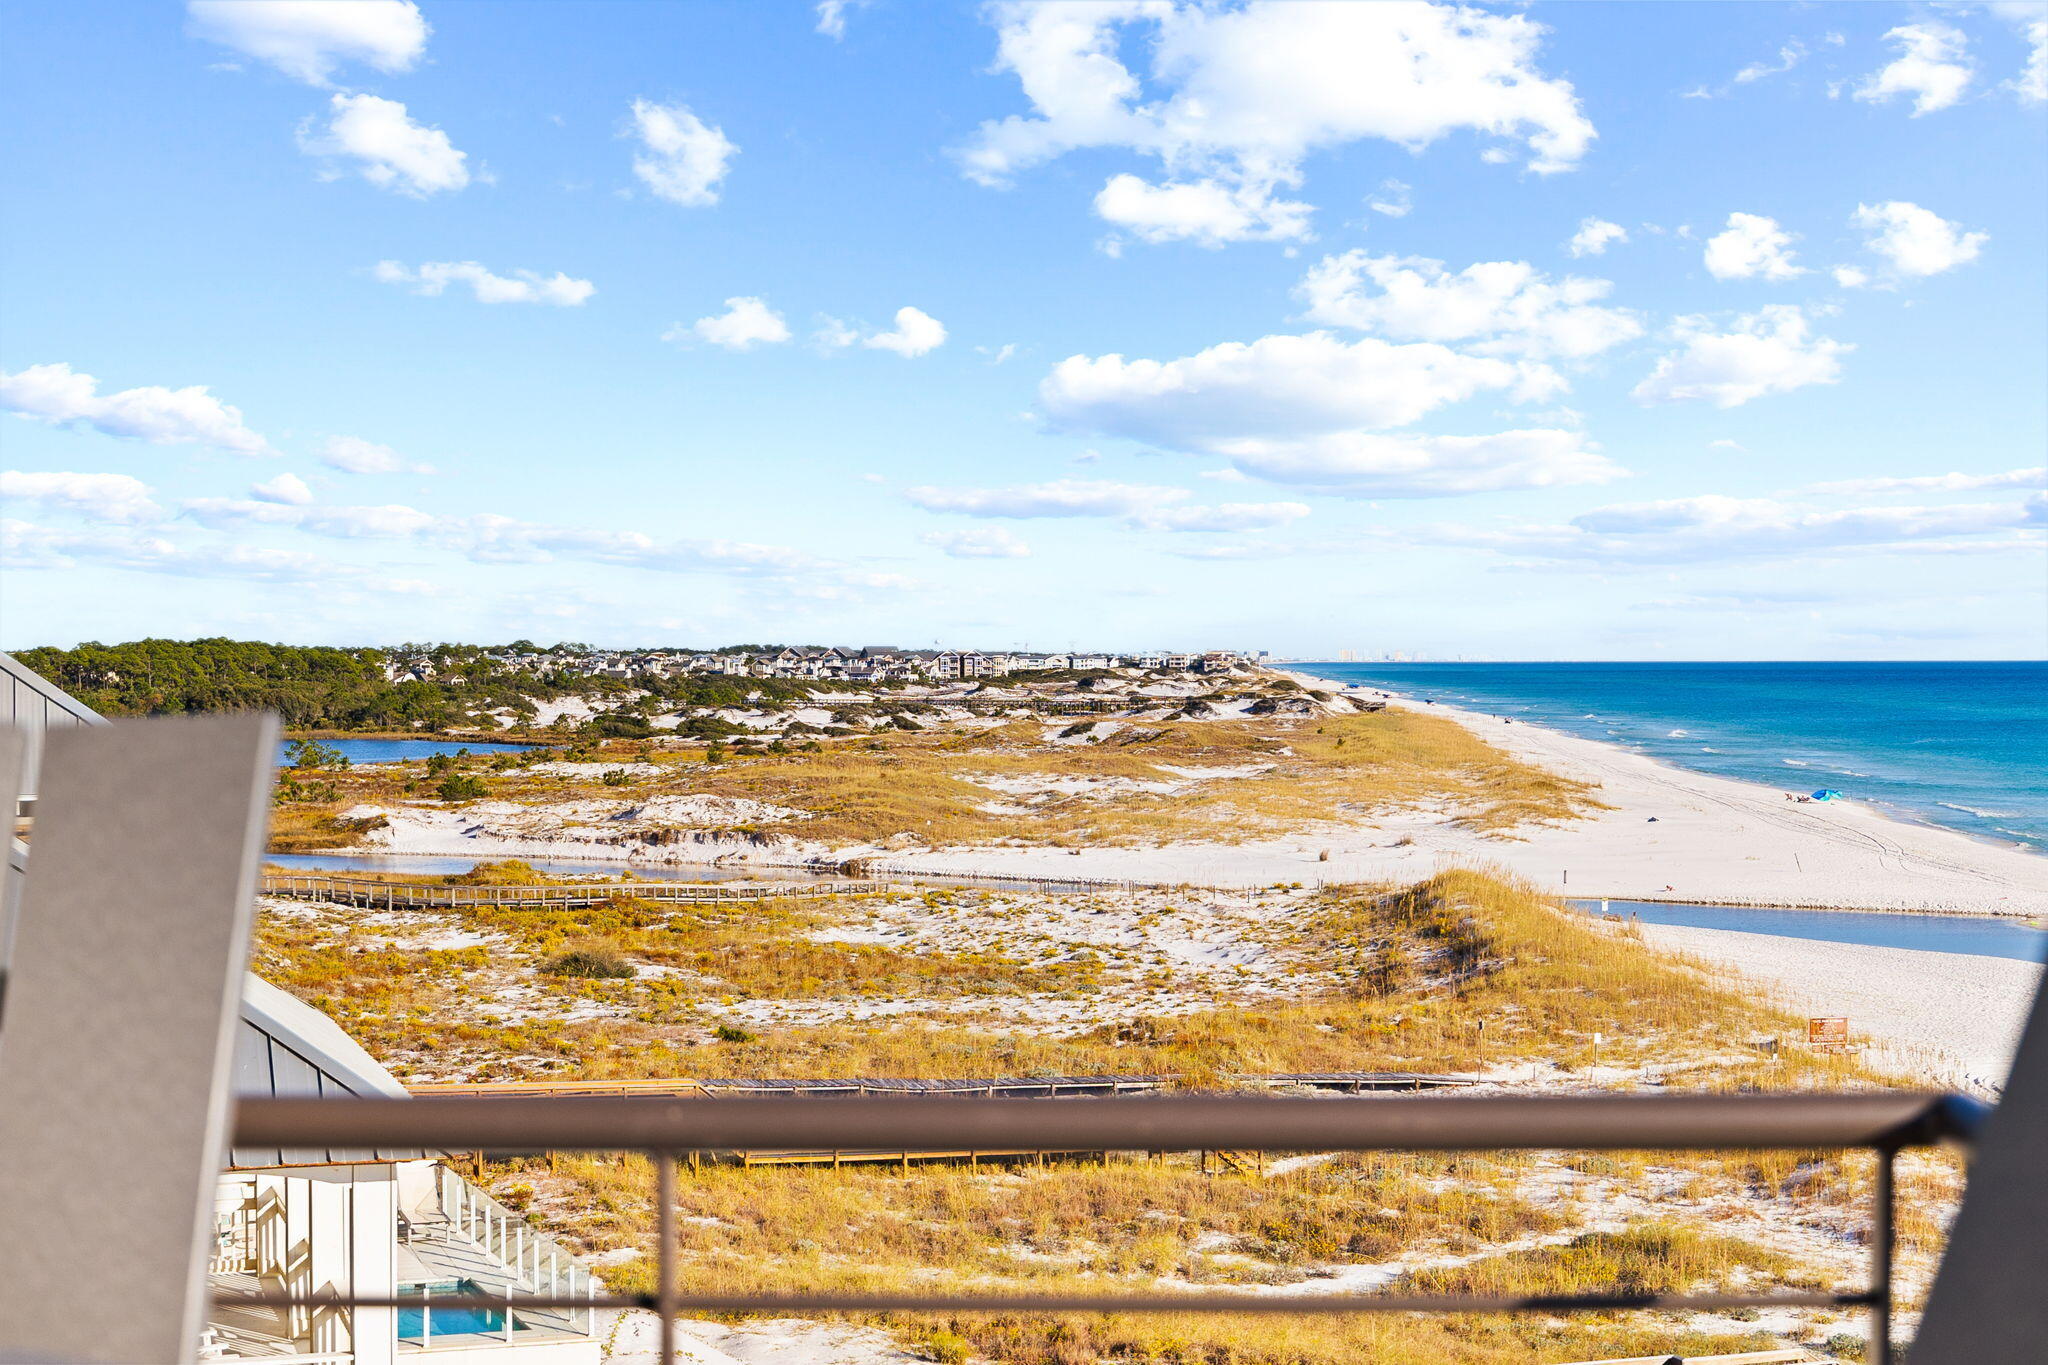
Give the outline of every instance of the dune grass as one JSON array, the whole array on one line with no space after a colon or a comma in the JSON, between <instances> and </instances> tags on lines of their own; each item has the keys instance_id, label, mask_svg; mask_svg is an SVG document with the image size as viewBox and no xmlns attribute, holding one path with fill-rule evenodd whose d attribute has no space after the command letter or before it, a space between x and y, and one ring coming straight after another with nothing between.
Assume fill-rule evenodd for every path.
<instances>
[{"instance_id":1,"label":"dune grass","mask_svg":"<svg viewBox=\"0 0 2048 1365\"><path fill-rule=\"evenodd\" d=\"M1027 959L992 940L956 954L814 938L859 901L822 899L675 906L623 898L581 910L479 905L424 918L489 945L394 948L349 915L326 917L296 910L263 918L256 962L266 976L335 1016L374 1052L404 1069L430 1058L465 1075L514 1057L546 1060L552 1073L594 1077L1168 1073L1211 1082L1233 1073L1338 1070L1462 1071L1524 1058L1577 1067L1712 1062L1698 1085L1828 1084L1859 1074L1853 1061L1793 1049L1772 1060L1751 1046L1758 1038L1795 1035L1794 1021L1731 986L1561 910L1528 888L1479 873L1451 871L1402 890L1334 889L1270 923L1269 934L1300 988L1293 998L1237 1001L1218 985L1158 1012L1144 1004L1145 971L1085 953ZM945 1000L986 997L986 1014L774 1027L748 1043L705 1047L722 1009L747 1000ZM1062 1033L1037 1028L1005 1007L1009 998L1102 994L1132 1002L1100 1026ZM593 936L655 972L619 982L540 977L533 965ZM531 985L562 1005L579 998L614 1003L613 1017L569 1024L545 1007L511 1021L478 1008L510 985Z\"/></svg>"},{"instance_id":2,"label":"dune grass","mask_svg":"<svg viewBox=\"0 0 2048 1365\"><path fill-rule=\"evenodd\" d=\"M1605 1084L1591 1067L1660 1068L1687 1089L1846 1088L1879 1083L1852 1058L1755 1049L1760 1037L1796 1035L1795 1023L1728 982L1560 908L1524 885L1478 872L1451 871L1405 888L1336 890L1295 899L1267 925L1272 950L1288 954L1301 986L1292 998L1251 1002L1219 998L1067 1033L1032 1027L1010 1002L1051 984L1116 989L1102 965L1044 966L988 948L957 954L814 939L865 902L822 898L681 907L621 899L579 912L486 906L422 918L423 925L486 937L486 944L398 949L295 904L265 917L258 970L335 1014L381 1058L455 1058L474 1077L1174 1073L1190 1085L1227 1086L1236 1072L1467 1069L1514 1061ZM1423 1292L1555 1293L1620 1285L1660 1289L1807 1284L1830 1273L1722 1227L1653 1220L1598 1234L1574 1230L1609 1208L1558 1196L1560 1171L1615 1191L1680 1186L1689 1198L1733 1200L1852 1242L1865 1215L1871 1167L1858 1153L1333 1156L1264 1180L1202 1174L1188 1157L1023 1169L702 1168L680 1182L685 1283L706 1292L920 1289L1065 1293L1287 1289L1346 1265L1386 1265L1388 1284ZM1105 1317L870 1318L939 1359L1067 1365L1113 1360L1239 1365L1514 1361L1753 1349L1778 1343L1764 1333L1696 1333L1675 1319L1629 1315L1554 1319L1164 1315ZM488 1184L535 1190L528 1216L592 1252L648 1250L653 1220L650 1173L642 1160L565 1156L489 1168ZM942 998L988 992L986 1017L765 1027L724 1024L728 1000L852 997L881 979L891 991ZM1901 1171L1901 1227L1915 1256L1932 1255L1958 1179L1951 1161L1917 1154ZM635 980L548 979L536 966L592 937L641 967ZM479 1013L508 984L542 991L531 1018ZM617 1289L645 1289L650 1265L643 1255L605 1271ZM574 1000L616 1004L616 1018L569 1025L559 1015ZM981 893L934 893L918 913L951 914Z\"/></svg>"},{"instance_id":3,"label":"dune grass","mask_svg":"<svg viewBox=\"0 0 2048 1365\"><path fill-rule=\"evenodd\" d=\"M788 833L841 846L908 840L940 848L990 844L1137 844L1182 840L1234 842L1333 821L1366 820L1425 804L1470 829L1502 835L1525 823L1566 820L1598 805L1589 787L1518 761L1446 718L1394 710L1350 716L1124 723L1101 743L1059 743L1044 722L1014 721L994 729L882 732L777 755L765 753L711 763L681 742L614 741L583 757L592 764L648 763L662 770L623 789L586 779L531 771L533 761L468 760L463 775L475 775L490 798L534 805L699 793L744 798L809 812L801 826L733 824L723 830L732 835ZM353 805L431 799L440 788L419 764L355 769L333 774L334 800L281 803L272 847L285 852L344 846L362 837L361 827L339 817ZM1048 784L1023 802L976 781L986 778ZM1084 793L1051 790L1058 783L1090 785ZM1129 783L1164 785L1166 790L1133 789Z\"/></svg>"},{"instance_id":4,"label":"dune grass","mask_svg":"<svg viewBox=\"0 0 2048 1365\"><path fill-rule=\"evenodd\" d=\"M1679 1285L1801 1281L1788 1257L1732 1238L1657 1225L1491 1258L1486 1247L1568 1227L1566 1211L1529 1204L1515 1192L1530 1156L1345 1156L1262 1181L1202 1175L1188 1158L992 1172L949 1167L844 1170L707 1168L685 1172L679 1183L680 1278L691 1292L1006 1292L1048 1294L1310 1291L1332 1263L1390 1264L1389 1278L1404 1288L1540 1283L1549 1294L1597 1289L1616 1282ZM1684 1349L1730 1351L1773 1344L1759 1333L1693 1333L1665 1322L1602 1316L1566 1321L1375 1316L1282 1318L1174 1313L1093 1317L866 1317L929 1349L957 1341L957 1355L1016 1365L1092 1365L1103 1360L1222 1362L1226 1365L1330 1365L1358 1360L1484 1362ZM593 1250L646 1250L652 1174L640 1158L561 1157L551 1165L511 1163L488 1172L498 1185L536 1191L529 1214ZM643 1254L606 1272L614 1289L651 1292L653 1263ZM1398 1276L1398 1260L1472 1258L1467 1268Z\"/></svg>"}]
</instances>

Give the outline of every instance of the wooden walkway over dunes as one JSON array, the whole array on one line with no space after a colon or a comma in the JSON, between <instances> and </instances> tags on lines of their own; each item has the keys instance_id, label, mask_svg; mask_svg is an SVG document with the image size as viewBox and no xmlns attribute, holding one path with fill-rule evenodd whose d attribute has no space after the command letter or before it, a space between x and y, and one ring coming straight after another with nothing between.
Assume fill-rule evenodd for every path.
<instances>
[{"instance_id":1,"label":"wooden walkway over dunes","mask_svg":"<svg viewBox=\"0 0 2048 1365\"><path fill-rule=\"evenodd\" d=\"M530 1096L575 1097L638 1095L661 1097L898 1096L1073 1099L1149 1093L1169 1089L1181 1079L1173 1075L1136 1074L968 1079L936 1078L688 1079L577 1080L420 1084L407 1087L417 1096ZM708 1151L688 1153L689 1164L722 1164L742 1166L840 1166L862 1164L964 1163L974 1167L984 1161L1043 1164L1048 1160L1106 1161L1108 1153L1091 1149L819 1149L738 1152ZM1390 1072L1329 1072L1240 1075L1229 1078L1243 1085L1278 1090L1305 1090L1349 1095L1414 1092L1472 1085L1471 1078L1437 1074ZM1264 1158L1241 1153L1203 1153L1202 1168L1237 1174L1264 1174Z\"/></svg>"},{"instance_id":2,"label":"wooden walkway over dunes","mask_svg":"<svg viewBox=\"0 0 2048 1365\"><path fill-rule=\"evenodd\" d=\"M769 885L751 885L710 882L662 881L639 883L599 882L551 885L417 884L311 874L263 872L258 893L268 896L318 900L369 908L400 909L446 909L485 906L520 906L552 908L598 905L620 898L683 903L739 902L803 896L870 893L888 890L886 883L875 881L824 881Z\"/></svg>"}]
</instances>

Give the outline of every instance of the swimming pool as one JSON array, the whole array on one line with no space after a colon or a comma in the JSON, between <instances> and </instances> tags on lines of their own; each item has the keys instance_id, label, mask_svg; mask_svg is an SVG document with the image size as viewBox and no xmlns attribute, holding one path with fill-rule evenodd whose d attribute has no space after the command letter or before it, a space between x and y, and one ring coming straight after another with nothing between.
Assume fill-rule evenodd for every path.
<instances>
[{"instance_id":1,"label":"swimming pool","mask_svg":"<svg viewBox=\"0 0 2048 1365\"><path fill-rule=\"evenodd\" d=\"M497 1308L451 1305L444 1307L431 1302L437 1296L473 1295L481 1292L481 1286L473 1280L461 1279L400 1287L400 1297L422 1296L428 1301L420 1307L402 1307L397 1310L397 1335L402 1340L419 1340L427 1337L429 1327L433 1337L480 1333L501 1334L505 1331L505 1311ZM525 1330L528 1326L514 1314L512 1324L513 1331Z\"/></svg>"}]
</instances>

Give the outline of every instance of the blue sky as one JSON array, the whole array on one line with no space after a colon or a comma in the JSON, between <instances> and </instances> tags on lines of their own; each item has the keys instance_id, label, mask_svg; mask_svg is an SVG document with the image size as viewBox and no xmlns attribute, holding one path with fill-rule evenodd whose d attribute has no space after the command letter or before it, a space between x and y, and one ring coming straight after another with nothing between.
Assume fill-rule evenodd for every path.
<instances>
[{"instance_id":1,"label":"blue sky","mask_svg":"<svg viewBox=\"0 0 2048 1365\"><path fill-rule=\"evenodd\" d=\"M12 157L0 350L0 463L10 563L0 583L0 645L214 634L329 643L572 638L619 644L774 640L1027 647L1253 646L1311 658L1349 649L1506 658L2033 658L2048 644L2048 186L2048 5L1076 5L496 3L87 3L10 9L0 95Z\"/></svg>"}]
</instances>

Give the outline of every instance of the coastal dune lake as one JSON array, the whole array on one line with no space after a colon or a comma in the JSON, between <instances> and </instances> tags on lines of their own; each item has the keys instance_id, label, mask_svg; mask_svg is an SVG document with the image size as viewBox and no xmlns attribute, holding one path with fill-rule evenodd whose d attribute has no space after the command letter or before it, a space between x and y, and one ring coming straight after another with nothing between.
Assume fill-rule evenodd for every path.
<instances>
[{"instance_id":1,"label":"coastal dune lake","mask_svg":"<svg viewBox=\"0 0 2048 1365\"><path fill-rule=\"evenodd\" d=\"M1570 902L1582 910L1638 919L1644 923L1768 935L1869 946L2006 958L2034 962L2048 962L2048 924L1977 916L1773 909L1610 900Z\"/></svg>"},{"instance_id":2,"label":"coastal dune lake","mask_svg":"<svg viewBox=\"0 0 2048 1365\"><path fill-rule=\"evenodd\" d=\"M326 747L338 751L353 764L377 764L424 759L439 754L453 755L465 751L471 754L492 754L524 751L537 746L485 741L456 741L413 739L347 738L317 741ZM280 765L289 761L287 749L280 747Z\"/></svg>"},{"instance_id":3,"label":"coastal dune lake","mask_svg":"<svg viewBox=\"0 0 2048 1365\"><path fill-rule=\"evenodd\" d=\"M1339 663L1289 665L1315 676L1528 722L1631 749L1673 765L1804 794L1825 787L1907 818L2006 844L2048 849L2048 662L1840 663Z\"/></svg>"}]
</instances>

